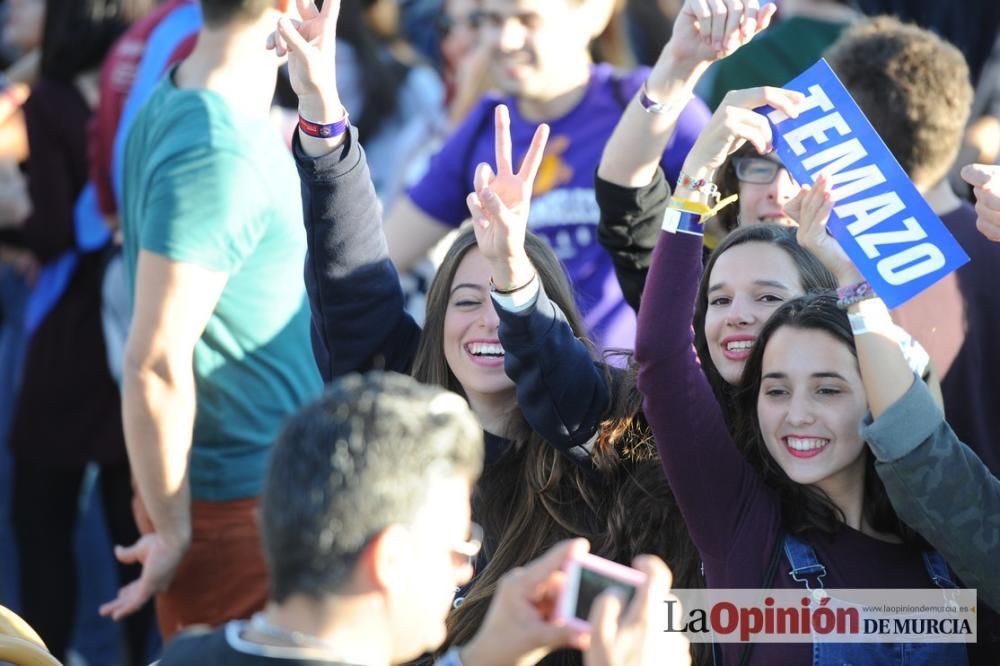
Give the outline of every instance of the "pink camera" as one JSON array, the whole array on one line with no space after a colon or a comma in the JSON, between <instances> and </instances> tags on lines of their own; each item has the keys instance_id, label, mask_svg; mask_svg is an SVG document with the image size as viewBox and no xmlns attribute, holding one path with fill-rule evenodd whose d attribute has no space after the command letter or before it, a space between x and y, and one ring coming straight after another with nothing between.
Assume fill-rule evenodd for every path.
<instances>
[{"instance_id":1,"label":"pink camera","mask_svg":"<svg viewBox=\"0 0 1000 666\"><path fill-rule=\"evenodd\" d=\"M616 589L621 593L625 601L624 606L628 606L640 586L645 583L646 577L642 572L591 554L584 554L569 561L566 572L566 584L559 598L555 617L564 620L568 626L583 630L590 630L588 619L594 602L601 593L609 589Z\"/></svg>"}]
</instances>

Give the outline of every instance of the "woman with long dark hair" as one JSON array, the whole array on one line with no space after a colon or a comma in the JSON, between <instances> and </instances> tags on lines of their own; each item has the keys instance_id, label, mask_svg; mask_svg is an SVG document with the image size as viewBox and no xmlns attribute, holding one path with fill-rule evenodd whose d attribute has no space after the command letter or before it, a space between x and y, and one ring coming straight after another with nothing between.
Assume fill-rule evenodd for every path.
<instances>
[{"instance_id":1,"label":"woman with long dark hair","mask_svg":"<svg viewBox=\"0 0 1000 666\"><path fill-rule=\"evenodd\" d=\"M484 551L475 580L449 625L449 644L461 644L472 637L482 620L501 575L526 563L558 541L576 535L590 539L592 552L627 563L639 552L657 553L672 565L675 580L694 585L696 561L656 459L655 452L641 413L633 376L594 360L562 265L542 239L525 231L530 185L544 146L544 133L539 133L519 175L510 170L510 158L498 158L498 175L489 182L496 211L503 210L504 222L491 225L488 238L481 224L461 232L446 255L428 293L426 324L422 330L404 313L398 280L386 255L378 213L362 157L334 171L300 157L310 242L307 282L315 328L314 347L325 378L376 367L411 373L422 381L443 386L465 397L485 430L487 467L474 495L475 516L484 526ZM498 136L507 136L505 108L497 111ZM645 522L629 520L636 510L644 510Z\"/></svg>"},{"instance_id":2,"label":"woman with long dark hair","mask_svg":"<svg viewBox=\"0 0 1000 666\"><path fill-rule=\"evenodd\" d=\"M867 408L847 318L829 295L801 295L811 289L836 284L828 270L795 243L791 231L771 225L753 225L737 230L714 252L702 278L702 227L690 213L669 211L666 219L677 232L661 234L642 299L636 351L645 414L651 423L667 476L704 564L706 585L716 588L914 588L955 583L943 560L897 519L857 429ZM745 142L766 153L771 136L765 119L749 110L767 103L794 116L799 95L774 88L735 92L715 116L690 153L672 204L678 208L714 207L718 200L706 186L731 152ZM814 664L896 663L890 647L863 645L831 645L818 641L811 645L720 645L721 663L798 663L812 658ZM646 166L620 152L629 142L609 144L605 173L627 182ZM924 646L921 657L936 663L965 663L964 646ZM641 128L632 125L616 136L641 136ZM825 577L805 575L807 571L823 571Z\"/></svg>"},{"instance_id":3,"label":"woman with long dark hair","mask_svg":"<svg viewBox=\"0 0 1000 666\"><path fill-rule=\"evenodd\" d=\"M526 563L567 535L591 538L593 552L627 562L640 552L654 552L671 563L678 581L697 566L654 455L629 375L594 360L563 269L551 248L526 230L531 187L545 147L546 129L539 129L519 171L515 172L510 148L507 109L499 107L496 116L498 142L495 174L481 164L474 198L491 213L458 236L431 285L424 330L405 313L398 278L387 252L380 210L354 129L332 141L299 134L295 146L302 182L309 253L305 278L313 315L314 351L324 379L375 368L411 373L419 379L449 388L466 398L485 431L487 469L475 493L475 517L484 523L484 557L479 563L479 575L451 626L452 641L461 642L479 626L500 574ZM312 97L300 77L297 57L289 57L291 80L299 86L300 112L306 118L318 113L307 106ZM320 85L322 109L340 109L339 95ZM637 507L647 507L644 523L628 520Z\"/></svg>"}]
</instances>

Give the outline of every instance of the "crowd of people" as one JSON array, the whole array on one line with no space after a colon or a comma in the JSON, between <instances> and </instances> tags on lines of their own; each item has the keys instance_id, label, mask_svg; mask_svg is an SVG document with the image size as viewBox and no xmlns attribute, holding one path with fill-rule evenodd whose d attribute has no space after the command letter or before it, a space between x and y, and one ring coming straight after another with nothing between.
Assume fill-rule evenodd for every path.
<instances>
[{"instance_id":1,"label":"crowd of people","mask_svg":"<svg viewBox=\"0 0 1000 666\"><path fill-rule=\"evenodd\" d=\"M992 272L1000 263L1000 36L995 6L958 30L912 4L901 18L871 15L898 8L887 2L709 0L198 0L8 0L3 40L9 54L0 105L0 436L7 446L10 540L17 554L18 599L0 585L0 603L16 607L61 662L80 663L73 628L81 612L122 626L119 663L206 664L740 664L997 664L1000 656L1000 384L1000 294ZM890 311L827 228L837 200L839 163L800 184L781 161L763 105L794 119L807 108L804 94L780 87L823 56L923 198L971 260ZM670 588L977 589L976 643L694 643L659 625ZM646 574L631 602L607 592L595 604L588 629L562 621L554 610L568 562L588 551ZM78 595L75 543L81 502L98 489L120 589L109 599Z\"/></svg>"}]
</instances>

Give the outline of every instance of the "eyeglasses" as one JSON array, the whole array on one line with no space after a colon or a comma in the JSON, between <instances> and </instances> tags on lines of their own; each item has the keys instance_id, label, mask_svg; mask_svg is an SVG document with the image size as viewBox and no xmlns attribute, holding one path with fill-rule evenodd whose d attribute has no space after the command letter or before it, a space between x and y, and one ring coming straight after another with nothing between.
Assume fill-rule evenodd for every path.
<instances>
[{"instance_id":1,"label":"eyeglasses","mask_svg":"<svg viewBox=\"0 0 1000 666\"><path fill-rule=\"evenodd\" d=\"M484 530L478 523L470 523L469 537L464 541L459 542L451 547L451 551L456 561L461 561L461 564L471 564L480 553L484 536Z\"/></svg>"},{"instance_id":2,"label":"eyeglasses","mask_svg":"<svg viewBox=\"0 0 1000 666\"><path fill-rule=\"evenodd\" d=\"M779 162L764 157L736 157L732 161L737 179L742 182L757 184L768 184L773 183L780 170L786 168Z\"/></svg>"}]
</instances>

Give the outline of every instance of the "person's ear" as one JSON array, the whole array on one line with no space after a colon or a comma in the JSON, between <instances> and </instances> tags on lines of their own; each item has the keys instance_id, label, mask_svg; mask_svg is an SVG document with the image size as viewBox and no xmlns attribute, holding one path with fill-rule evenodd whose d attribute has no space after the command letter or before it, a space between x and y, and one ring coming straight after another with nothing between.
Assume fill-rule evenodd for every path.
<instances>
[{"instance_id":1,"label":"person's ear","mask_svg":"<svg viewBox=\"0 0 1000 666\"><path fill-rule=\"evenodd\" d=\"M381 531L369 544L362 556L366 561L366 568L370 571L373 584L381 590L387 591L400 588L409 577L410 563L413 556L412 540L409 530L399 525L392 525Z\"/></svg>"}]
</instances>

